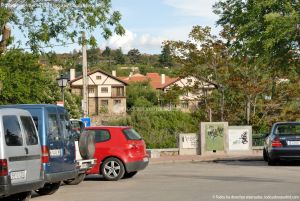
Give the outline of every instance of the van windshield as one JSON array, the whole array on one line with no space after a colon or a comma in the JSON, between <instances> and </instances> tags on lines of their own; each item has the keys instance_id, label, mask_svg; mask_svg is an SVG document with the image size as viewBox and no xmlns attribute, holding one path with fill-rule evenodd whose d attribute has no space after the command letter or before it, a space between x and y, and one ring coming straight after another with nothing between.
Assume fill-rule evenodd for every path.
<instances>
[{"instance_id":1,"label":"van windshield","mask_svg":"<svg viewBox=\"0 0 300 201\"><path fill-rule=\"evenodd\" d=\"M276 129L275 130L275 134L280 135L300 135L300 124L290 124L286 123L288 124L281 124L277 125Z\"/></svg>"},{"instance_id":2,"label":"van windshield","mask_svg":"<svg viewBox=\"0 0 300 201\"><path fill-rule=\"evenodd\" d=\"M130 128L128 129L124 129L123 132L127 139L128 140L140 140L143 138L138 134L140 133L137 133L134 129Z\"/></svg>"}]
</instances>

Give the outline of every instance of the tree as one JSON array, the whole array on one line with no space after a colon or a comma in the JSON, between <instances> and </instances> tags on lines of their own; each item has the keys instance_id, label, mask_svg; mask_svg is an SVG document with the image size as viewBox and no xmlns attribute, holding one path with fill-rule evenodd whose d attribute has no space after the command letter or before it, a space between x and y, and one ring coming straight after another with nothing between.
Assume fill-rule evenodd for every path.
<instances>
[{"instance_id":1,"label":"tree","mask_svg":"<svg viewBox=\"0 0 300 201\"><path fill-rule=\"evenodd\" d=\"M199 80L206 81L215 85L221 95L220 100L220 108L219 106L220 114L220 120L223 121L224 119L224 109L225 101L224 97L225 91L225 85L224 80L227 80L228 76L229 55L226 47L224 43L219 39L215 36L211 34L211 29L208 27L194 26L192 30L189 35L189 40L185 41L166 41L164 45L169 46L171 51L172 55L176 62L177 62L183 66L179 76L183 77L194 76ZM208 98L205 96L200 97L205 100L207 110L211 109L209 105L206 100ZM200 82L195 84L194 90L196 93L201 84Z\"/></svg>"},{"instance_id":2,"label":"tree","mask_svg":"<svg viewBox=\"0 0 300 201\"><path fill-rule=\"evenodd\" d=\"M121 48L117 49L114 53L114 56L113 57L116 64L124 64L125 62L125 58Z\"/></svg>"},{"instance_id":3,"label":"tree","mask_svg":"<svg viewBox=\"0 0 300 201\"><path fill-rule=\"evenodd\" d=\"M26 39L29 39L26 43L33 51L37 52L42 44L50 44L50 42L59 42L63 43L67 41L78 42L75 40L80 40L81 32L85 31L89 32L89 37L84 41L94 46L96 45L96 38L92 35L93 31L100 29L99 33L106 39L110 37L113 32L120 34L124 34L125 32L124 28L120 25L121 15L119 11L112 11L111 0L54 0L50 1L42 0L29 0L31 1L17 0L12 1L4 0L0 0L0 23L2 40L0 42L0 53L3 52L8 44L11 37L9 24L17 27L23 32Z\"/></svg>"},{"instance_id":4,"label":"tree","mask_svg":"<svg viewBox=\"0 0 300 201\"><path fill-rule=\"evenodd\" d=\"M164 45L161 53L159 57L159 62L161 66L166 67L170 67L174 66L173 58L172 57L170 47L168 45Z\"/></svg>"},{"instance_id":5,"label":"tree","mask_svg":"<svg viewBox=\"0 0 300 201\"><path fill-rule=\"evenodd\" d=\"M127 55L129 59L132 64L135 64L139 62L141 58L141 55L138 49L133 49L129 50Z\"/></svg>"},{"instance_id":6,"label":"tree","mask_svg":"<svg viewBox=\"0 0 300 201\"><path fill-rule=\"evenodd\" d=\"M127 89L127 106L128 108L139 107L150 107L158 104L158 100L157 93L149 84L149 82L136 82L138 83L133 83L128 86Z\"/></svg>"},{"instance_id":7,"label":"tree","mask_svg":"<svg viewBox=\"0 0 300 201\"><path fill-rule=\"evenodd\" d=\"M227 40L227 44L233 56L241 60L246 59L250 62L254 62L268 68L268 67L272 68L272 72L274 79L281 72L287 72L296 66L300 66L299 60L300 56L300 2L296 0L288 0L284 1L278 0L248 0L244 1L238 0L227 0L225 1L221 1L214 6L216 15L217 13L220 17L217 23L223 27L223 35Z\"/></svg>"},{"instance_id":8,"label":"tree","mask_svg":"<svg viewBox=\"0 0 300 201\"><path fill-rule=\"evenodd\" d=\"M107 59L108 57L109 65L110 68L111 64L111 50L107 45L105 49L102 53L102 56L106 57Z\"/></svg>"},{"instance_id":9,"label":"tree","mask_svg":"<svg viewBox=\"0 0 300 201\"><path fill-rule=\"evenodd\" d=\"M99 63L101 54L101 50L99 48L95 48L93 47L87 50L87 57L88 57L87 59L89 63L88 62L88 66L94 66L98 64Z\"/></svg>"},{"instance_id":10,"label":"tree","mask_svg":"<svg viewBox=\"0 0 300 201\"><path fill-rule=\"evenodd\" d=\"M2 88L0 96L0 104L8 104L51 103L55 103L59 99L60 95L59 88L56 83L55 79L57 75L51 70L47 68L40 65L38 56L37 56L17 50L9 51L4 55L0 57L0 63Z\"/></svg>"}]
</instances>

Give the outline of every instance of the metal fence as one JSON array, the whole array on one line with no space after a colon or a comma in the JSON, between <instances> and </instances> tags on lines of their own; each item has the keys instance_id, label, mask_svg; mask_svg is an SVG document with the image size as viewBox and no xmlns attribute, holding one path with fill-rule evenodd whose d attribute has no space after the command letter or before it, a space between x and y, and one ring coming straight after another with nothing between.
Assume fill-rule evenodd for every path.
<instances>
[{"instance_id":1,"label":"metal fence","mask_svg":"<svg viewBox=\"0 0 300 201\"><path fill-rule=\"evenodd\" d=\"M252 146L255 147L263 146L264 144L265 134L253 134L252 139Z\"/></svg>"}]
</instances>

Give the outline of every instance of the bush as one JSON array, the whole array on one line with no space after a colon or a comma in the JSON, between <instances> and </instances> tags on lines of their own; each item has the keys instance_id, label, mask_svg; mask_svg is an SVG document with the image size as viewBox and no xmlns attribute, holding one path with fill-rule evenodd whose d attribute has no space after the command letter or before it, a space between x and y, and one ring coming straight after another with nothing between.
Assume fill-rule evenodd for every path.
<instances>
[{"instance_id":1,"label":"bush","mask_svg":"<svg viewBox=\"0 0 300 201\"><path fill-rule=\"evenodd\" d=\"M148 148L176 148L179 134L182 133L198 132L198 127L199 121L190 114L175 110L169 111L165 111L158 108L153 107L144 109L140 108L134 108L130 116L108 123L111 125L131 126L139 132L144 139Z\"/></svg>"}]
</instances>

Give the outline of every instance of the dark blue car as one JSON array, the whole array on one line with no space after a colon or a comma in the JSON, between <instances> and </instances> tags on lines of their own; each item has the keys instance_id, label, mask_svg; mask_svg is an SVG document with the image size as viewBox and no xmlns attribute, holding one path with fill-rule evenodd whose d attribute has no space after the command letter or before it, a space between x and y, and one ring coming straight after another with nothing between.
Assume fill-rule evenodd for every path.
<instances>
[{"instance_id":1,"label":"dark blue car","mask_svg":"<svg viewBox=\"0 0 300 201\"><path fill-rule=\"evenodd\" d=\"M43 188L36 190L37 194L46 195L52 194L57 191L60 185L61 181L67 180L73 178L75 178L78 172L76 168L75 151L75 143L71 133L68 113L63 107L55 105L39 104L28 104L23 105L10 105L0 106L3 108L19 108L24 109L30 112L36 125L39 135L41 143L42 155L42 159L44 174L45 181L46 183Z\"/></svg>"},{"instance_id":2,"label":"dark blue car","mask_svg":"<svg viewBox=\"0 0 300 201\"><path fill-rule=\"evenodd\" d=\"M267 161L269 165L274 165L278 162L282 160L300 160L300 122L282 122L278 123L275 123L272 128L271 133L266 137L265 141L263 154L264 156L264 160Z\"/></svg>"}]
</instances>

